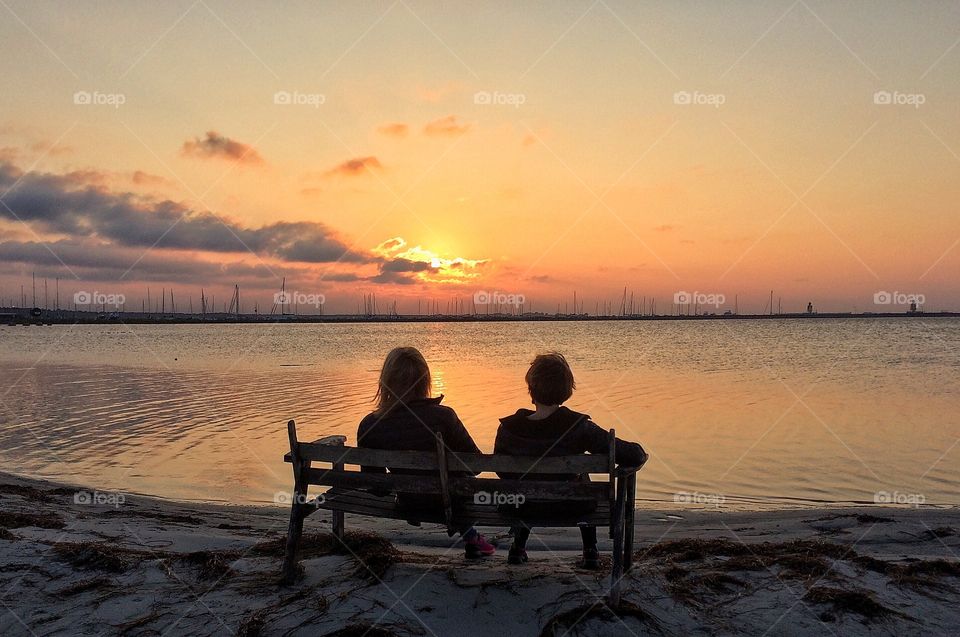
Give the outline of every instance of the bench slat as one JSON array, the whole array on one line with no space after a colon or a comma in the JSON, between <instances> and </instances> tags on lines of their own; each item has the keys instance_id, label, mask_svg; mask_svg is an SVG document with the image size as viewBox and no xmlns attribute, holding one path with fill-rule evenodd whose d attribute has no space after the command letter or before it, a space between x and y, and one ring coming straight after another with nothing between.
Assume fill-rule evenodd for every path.
<instances>
[{"instance_id":1,"label":"bench slat","mask_svg":"<svg viewBox=\"0 0 960 637\"><path fill-rule=\"evenodd\" d=\"M609 473L606 455L581 454L568 456L541 457L462 453L449 453L447 466L454 471L468 471L474 473L490 472L555 474ZM438 466L436 453L432 451L402 451L373 449L306 443L298 443L298 452L304 460L324 462L342 462L346 464L404 469L437 470ZM284 456L287 462L291 461L289 453Z\"/></svg>"},{"instance_id":2,"label":"bench slat","mask_svg":"<svg viewBox=\"0 0 960 637\"><path fill-rule=\"evenodd\" d=\"M306 472L307 482L312 485L318 485L352 489L362 489L379 490L389 492L399 491L413 493L431 494L440 495L439 481L434 476L426 476L391 474L363 473L356 471L340 471L312 468Z\"/></svg>"},{"instance_id":3,"label":"bench slat","mask_svg":"<svg viewBox=\"0 0 960 637\"><path fill-rule=\"evenodd\" d=\"M459 496L472 497L479 492L498 493L502 495L517 494L523 495L526 500L591 500L606 499L608 488L607 482L590 482L527 480L511 480L491 478L454 478L449 482L452 494Z\"/></svg>"},{"instance_id":4,"label":"bench slat","mask_svg":"<svg viewBox=\"0 0 960 637\"><path fill-rule=\"evenodd\" d=\"M597 509L589 514L576 516L527 516L522 520L495 506L468 504L460 505L455 511L454 519L457 523L490 526L510 526L523 521L533 526L548 527L566 527L575 526L579 521L601 526L609 525L610 507L609 502L605 500L598 503ZM327 492L325 502L317 508L326 510L337 511L373 517L379 517L402 520L407 518L409 514L397 510L392 496L376 496L364 491L336 489ZM417 511L421 522L444 524L443 513L439 509L434 513Z\"/></svg>"}]
</instances>

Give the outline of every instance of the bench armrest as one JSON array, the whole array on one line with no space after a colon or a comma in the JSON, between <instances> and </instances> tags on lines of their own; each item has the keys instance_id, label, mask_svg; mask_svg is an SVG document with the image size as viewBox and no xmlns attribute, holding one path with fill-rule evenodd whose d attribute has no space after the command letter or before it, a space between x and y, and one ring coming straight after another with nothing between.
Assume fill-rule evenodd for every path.
<instances>
[{"instance_id":1,"label":"bench armrest","mask_svg":"<svg viewBox=\"0 0 960 637\"><path fill-rule=\"evenodd\" d=\"M346 436L340 435L330 435L314 441L309 444L326 445L337 446L341 446L345 445L346 440Z\"/></svg>"}]
</instances>

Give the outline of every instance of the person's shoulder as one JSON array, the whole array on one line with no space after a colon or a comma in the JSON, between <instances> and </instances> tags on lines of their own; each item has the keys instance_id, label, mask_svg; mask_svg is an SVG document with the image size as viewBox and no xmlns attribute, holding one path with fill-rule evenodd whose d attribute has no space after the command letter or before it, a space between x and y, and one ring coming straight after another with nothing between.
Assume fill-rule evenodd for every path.
<instances>
[{"instance_id":1,"label":"person's shoulder","mask_svg":"<svg viewBox=\"0 0 960 637\"><path fill-rule=\"evenodd\" d=\"M358 436L362 436L376 425L383 417L382 415L377 412L371 412L362 418L358 426Z\"/></svg>"},{"instance_id":2,"label":"person's shoulder","mask_svg":"<svg viewBox=\"0 0 960 637\"><path fill-rule=\"evenodd\" d=\"M501 427L509 427L514 426L520 423L527 422L530 415L534 413L533 411L524 408L520 408L513 414L503 417L499 419Z\"/></svg>"},{"instance_id":3,"label":"person's shoulder","mask_svg":"<svg viewBox=\"0 0 960 637\"><path fill-rule=\"evenodd\" d=\"M576 425L582 425L595 424L592 420L589 414L578 412L562 405L555 414L563 420Z\"/></svg>"}]
</instances>

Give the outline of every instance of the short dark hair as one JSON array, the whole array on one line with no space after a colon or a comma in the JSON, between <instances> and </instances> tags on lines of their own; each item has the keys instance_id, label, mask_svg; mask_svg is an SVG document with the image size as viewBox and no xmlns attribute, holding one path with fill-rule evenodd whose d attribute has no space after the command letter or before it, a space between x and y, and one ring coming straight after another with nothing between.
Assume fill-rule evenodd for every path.
<instances>
[{"instance_id":1,"label":"short dark hair","mask_svg":"<svg viewBox=\"0 0 960 637\"><path fill-rule=\"evenodd\" d=\"M550 353L537 355L531 364L525 378L531 398L536 403L544 405L560 405L569 399L576 387L574 378L569 365L561 353Z\"/></svg>"}]
</instances>

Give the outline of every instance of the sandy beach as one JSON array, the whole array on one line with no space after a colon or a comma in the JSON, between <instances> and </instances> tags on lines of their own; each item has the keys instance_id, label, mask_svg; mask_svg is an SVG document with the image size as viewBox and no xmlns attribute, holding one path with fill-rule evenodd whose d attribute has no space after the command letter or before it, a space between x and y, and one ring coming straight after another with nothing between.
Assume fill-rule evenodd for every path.
<instances>
[{"instance_id":1,"label":"sandy beach","mask_svg":"<svg viewBox=\"0 0 960 637\"><path fill-rule=\"evenodd\" d=\"M329 514L321 511L308 519L302 554L303 578L287 589L277 584L287 512L284 508L181 503L143 496L111 494L0 474L0 632L4 635L503 635L716 635L739 634L802 635L949 634L960 621L960 534L960 511L953 509L862 508L763 512L684 512L638 511L636 565L624 582L624 605L616 615L602 605L610 571L590 572L577 567L578 536L575 530L551 530L533 535L528 566L508 567L505 554L509 541L504 529L485 529L502 549L495 557L468 562L444 530L347 515L348 547L339 547L330 534Z\"/></svg>"}]
</instances>

